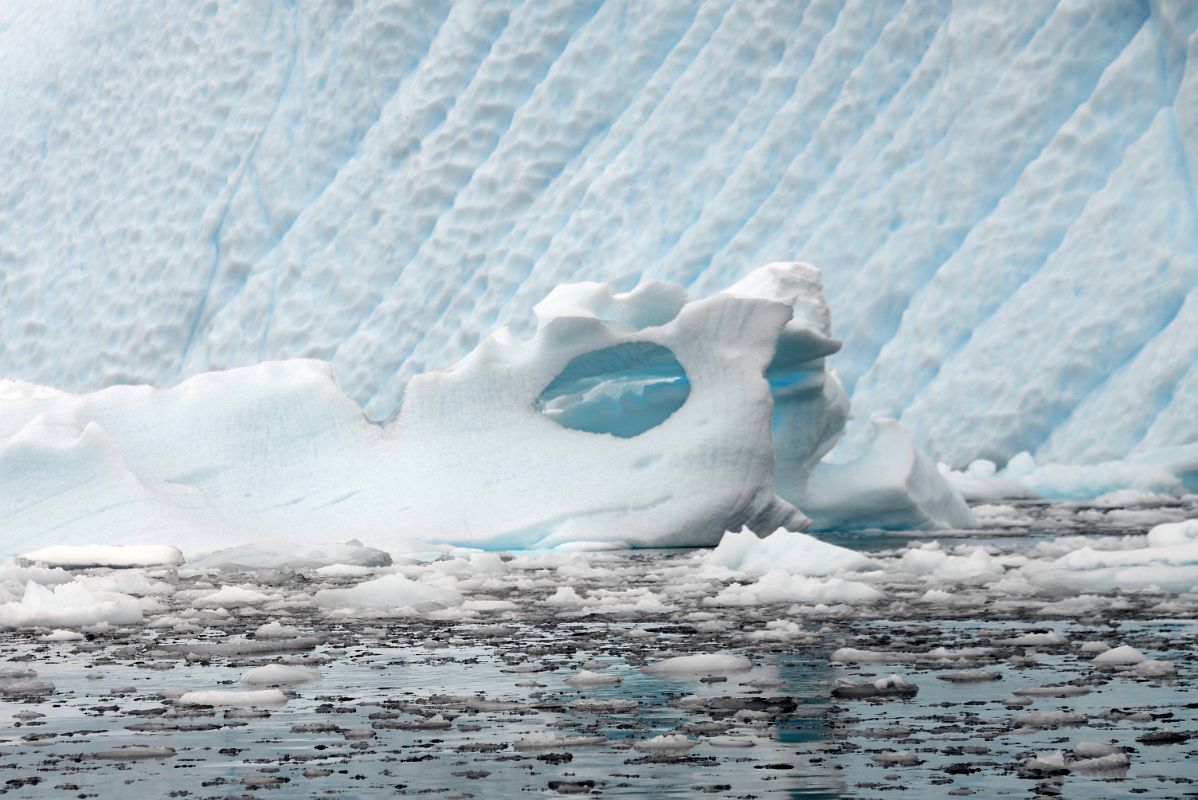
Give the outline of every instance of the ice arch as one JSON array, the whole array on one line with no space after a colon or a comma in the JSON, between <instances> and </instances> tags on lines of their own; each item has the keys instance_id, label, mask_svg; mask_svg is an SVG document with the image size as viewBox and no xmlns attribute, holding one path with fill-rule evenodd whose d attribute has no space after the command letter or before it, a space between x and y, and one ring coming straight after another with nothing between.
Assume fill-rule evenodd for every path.
<instances>
[{"instance_id":1,"label":"ice arch","mask_svg":"<svg viewBox=\"0 0 1198 800\"><path fill-rule=\"evenodd\" d=\"M637 341L622 343L589 352L573 358L539 396L535 404L537 409L565 427L589 432L610 434L622 438L631 438L658 426L682 407L690 393L690 384L685 371L669 348L650 342Z\"/></svg>"}]
</instances>

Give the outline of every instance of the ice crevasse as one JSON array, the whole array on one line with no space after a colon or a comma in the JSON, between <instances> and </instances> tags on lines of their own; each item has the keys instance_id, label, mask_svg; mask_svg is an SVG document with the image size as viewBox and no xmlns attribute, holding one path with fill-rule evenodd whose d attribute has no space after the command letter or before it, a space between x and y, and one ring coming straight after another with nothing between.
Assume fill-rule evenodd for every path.
<instances>
[{"instance_id":1,"label":"ice crevasse","mask_svg":"<svg viewBox=\"0 0 1198 800\"><path fill-rule=\"evenodd\" d=\"M833 467L821 461L837 440L848 414L848 399L825 359L837 350L817 268L794 262L765 265L720 293L694 300L680 287L650 281L622 294L598 283L560 285L536 306L538 330L523 340L500 328L452 368L412 377L398 415L377 425L335 384L329 364L301 359L200 375L169 389L123 385L80 396L18 381L0 382L0 546L11 554L47 544L171 541L189 553L266 539L315 542L358 538L393 548L442 543L499 548L531 548L586 541L647 546L714 545L725 531L747 527L760 533L816 526L968 527L972 520L962 500L896 422L878 421L875 438L860 463Z\"/></svg>"}]
</instances>

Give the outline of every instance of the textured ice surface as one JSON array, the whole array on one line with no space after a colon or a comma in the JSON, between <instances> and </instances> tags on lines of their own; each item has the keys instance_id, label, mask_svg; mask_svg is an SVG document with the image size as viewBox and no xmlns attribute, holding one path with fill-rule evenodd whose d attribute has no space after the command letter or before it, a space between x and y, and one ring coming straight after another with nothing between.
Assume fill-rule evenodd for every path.
<instances>
[{"instance_id":1,"label":"textured ice surface","mask_svg":"<svg viewBox=\"0 0 1198 800\"><path fill-rule=\"evenodd\" d=\"M410 376L455 363L499 324L527 334L532 305L559 282L593 278L627 289L643 277L679 283L700 294L729 284L759 262L798 257L823 266L844 350L834 358L863 421L876 412L901 419L933 457L963 468L974 457L1004 461L1024 449L1043 461L1102 461L1194 440L1198 398L1198 221L1194 187L1198 161L1198 6L1188 0L945 3L938 0L736 3L669 0L637 7L594 1L458 3L422 0L304 5L133 2L101 5L49 0L7 8L0 34L0 141L0 374L83 392L122 382L168 385L201 372L289 357L330 359L339 383L377 419L394 413ZM151 511L164 487L145 486L139 509ZM80 445L100 451L110 444L97 432ZM131 479L116 468L104 478L116 485Z\"/></svg>"}]
</instances>

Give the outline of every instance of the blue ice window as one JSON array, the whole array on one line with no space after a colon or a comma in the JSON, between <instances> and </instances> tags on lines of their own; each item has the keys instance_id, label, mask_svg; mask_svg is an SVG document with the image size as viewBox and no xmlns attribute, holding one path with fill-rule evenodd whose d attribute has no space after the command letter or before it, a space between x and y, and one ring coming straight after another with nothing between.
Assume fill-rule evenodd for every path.
<instances>
[{"instance_id":1,"label":"blue ice window","mask_svg":"<svg viewBox=\"0 0 1198 800\"><path fill-rule=\"evenodd\" d=\"M605 433L624 438L634 437L661 424L684 404L690 394L689 380L681 365L667 347L647 342L630 342L592 351L572 359L536 400L535 408L565 427L595 433Z\"/></svg>"}]
</instances>

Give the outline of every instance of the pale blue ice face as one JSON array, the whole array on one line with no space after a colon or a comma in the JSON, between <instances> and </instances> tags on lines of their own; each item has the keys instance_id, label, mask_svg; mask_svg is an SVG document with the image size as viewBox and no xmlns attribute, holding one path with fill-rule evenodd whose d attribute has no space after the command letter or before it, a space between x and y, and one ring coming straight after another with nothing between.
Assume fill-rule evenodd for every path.
<instances>
[{"instance_id":1,"label":"pale blue ice face","mask_svg":"<svg viewBox=\"0 0 1198 800\"><path fill-rule=\"evenodd\" d=\"M648 342L631 342L596 350L574 358L540 395L535 404L536 408L565 427L595 433L604 433L623 438L634 437L661 424L684 404L690 392L690 383L681 365L668 348Z\"/></svg>"}]
</instances>

